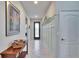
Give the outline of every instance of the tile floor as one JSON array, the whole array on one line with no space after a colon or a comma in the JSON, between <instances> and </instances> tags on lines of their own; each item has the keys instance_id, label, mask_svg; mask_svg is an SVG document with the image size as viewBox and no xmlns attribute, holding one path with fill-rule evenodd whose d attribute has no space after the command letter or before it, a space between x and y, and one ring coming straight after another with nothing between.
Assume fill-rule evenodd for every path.
<instances>
[{"instance_id":1,"label":"tile floor","mask_svg":"<svg viewBox=\"0 0 79 59\"><path fill-rule=\"evenodd\" d=\"M31 39L33 40L29 40L28 43L29 43L28 46L28 55L26 55L26 58L52 58L51 54L48 52L47 48L45 48L42 41L41 40L37 40Z\"/></svg>"}]
</instances>

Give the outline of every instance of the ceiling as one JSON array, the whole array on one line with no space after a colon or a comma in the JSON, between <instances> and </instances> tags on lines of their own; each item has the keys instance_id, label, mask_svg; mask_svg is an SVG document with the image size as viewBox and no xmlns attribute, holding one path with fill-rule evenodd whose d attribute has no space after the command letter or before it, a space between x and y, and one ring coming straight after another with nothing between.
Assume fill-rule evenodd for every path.
<instances>
[{"instance_id":1,"label":"ceiling","mask_svg":"<svg viewBox=\"0 0 79 59\"><path fill-rule=\"evenodd\" d=\"M21 1L22 4L27 14L30 18L34 18L38 19L42 18L45 14L47 10L51 3L51 1L38 1L38 4L34 4L34 1Z\"/></svg>"}]
</instances>

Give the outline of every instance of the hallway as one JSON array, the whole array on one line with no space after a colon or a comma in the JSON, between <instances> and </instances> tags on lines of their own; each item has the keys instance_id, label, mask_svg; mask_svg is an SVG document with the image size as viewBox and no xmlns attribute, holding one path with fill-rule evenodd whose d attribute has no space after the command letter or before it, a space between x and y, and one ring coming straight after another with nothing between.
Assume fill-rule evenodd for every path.
<instances>
[{"instance_id":1,"label":"hallway","mask_svg":"<svg viewBox=\"0 0 79 59\"><path fill-rule=\"evenodd\" d=\"M0 58L17 58L22 56L24 58L25 55L25 58L79 58L79 1L0 1ZM27 52L28 50L28 54L26 54Z\"/></svg>"}]
</instances>

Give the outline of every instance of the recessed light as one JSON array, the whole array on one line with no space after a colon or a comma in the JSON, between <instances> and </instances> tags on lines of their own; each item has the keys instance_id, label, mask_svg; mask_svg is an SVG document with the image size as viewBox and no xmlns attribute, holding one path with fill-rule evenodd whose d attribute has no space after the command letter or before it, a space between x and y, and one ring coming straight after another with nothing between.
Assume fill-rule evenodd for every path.
<instances>
[{"instance_id":1,"label":"recessed light","mask_svg":"<svg viewBox=\"0 0 79 59\"><path fill-rule=\"evenodd\" d=\"M34 1L34 4L38 4L38 1Z\"/></svg>"},{"instance_id":2,"label":"recessed light","mask_svg":"<svg viewBox=\"0 0 79 59\"><path fill-rule=\"evenodd\" d=\"M35 18L39 17L37 16L36 14Z\"/></svg>"}]
</instances>

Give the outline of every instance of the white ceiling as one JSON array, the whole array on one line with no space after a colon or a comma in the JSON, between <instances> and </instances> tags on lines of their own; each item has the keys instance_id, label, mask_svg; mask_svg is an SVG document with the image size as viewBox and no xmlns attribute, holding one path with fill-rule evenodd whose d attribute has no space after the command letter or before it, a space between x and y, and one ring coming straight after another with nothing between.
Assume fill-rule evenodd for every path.
<instances>
[{"instance_id":1,"label":"white ceiling","mask_svg":"<svg viewBox=\"0 0 79 59\"><path fill-rule=\"evenodd\" d=\"M31 18L36 18L34 17L37 16L39 17L36 17L38 20L38 18L42 18L45 14L48 8L51 3L50 1L38 1L38 5L37 3L35 6L34 1L21 1L22 5L23 5L25 10L26 10L27 15Z\"/></svg>"}]
</instances>

